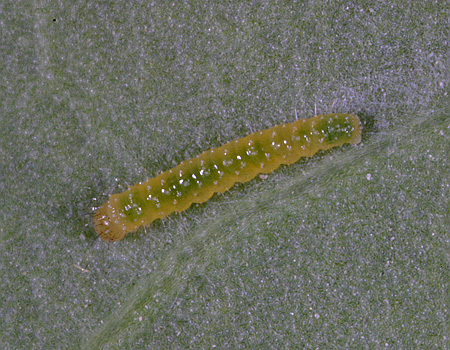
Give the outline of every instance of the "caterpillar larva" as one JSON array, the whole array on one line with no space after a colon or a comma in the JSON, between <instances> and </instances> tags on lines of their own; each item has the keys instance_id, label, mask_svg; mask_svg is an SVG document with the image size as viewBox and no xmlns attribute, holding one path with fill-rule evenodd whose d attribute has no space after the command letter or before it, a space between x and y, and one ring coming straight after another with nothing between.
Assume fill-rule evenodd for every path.
<instances>
[{"instance_id":1,"label":"caterpillar larva","mask_svg":"<svg viewBox=\"0 0 450 350\"><path fill-rule=\"evenodd\" d=\"M220 147L206 151L194 158L185 161L174 168L166 171L155 177L131 187L126 191L118 194L111 195L108 201L97 209L94 219L95 230L103 240L116 241L122 239L126 234L152 222L158 218L163 218L173 212L182 212L195 203L205 202L215 193L225 192L237 182L246 182L252 179L259 173L270 173L282 164L291 164L303 157L311 156L320 150L325 150L348 143L357 144L361 139L361 125L358 116L351 114L334 114L318 115L309 119L301 119L289 124L282 124L227 143Z\"/></svg>"}]
</instances>

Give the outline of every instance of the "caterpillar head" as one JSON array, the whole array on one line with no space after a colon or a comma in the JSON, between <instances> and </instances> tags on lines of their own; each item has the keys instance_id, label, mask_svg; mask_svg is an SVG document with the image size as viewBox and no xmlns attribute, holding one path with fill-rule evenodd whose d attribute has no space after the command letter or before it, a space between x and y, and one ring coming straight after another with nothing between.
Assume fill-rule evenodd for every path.
<instances>
[{"instance_id":1,"label":"caterpillar head","mask_svg":"<svg viewBox=\"0 0 450 350\"><path fill-rule=\"evenodd\" d=\"M97 233L103 240L108 241L117 241L121 239L125 236L126 232L122 226L114 223L111 218L108 209L109 207L108 202L99 207L94 216L94 228Z\"/></svg>"}]
</instances>

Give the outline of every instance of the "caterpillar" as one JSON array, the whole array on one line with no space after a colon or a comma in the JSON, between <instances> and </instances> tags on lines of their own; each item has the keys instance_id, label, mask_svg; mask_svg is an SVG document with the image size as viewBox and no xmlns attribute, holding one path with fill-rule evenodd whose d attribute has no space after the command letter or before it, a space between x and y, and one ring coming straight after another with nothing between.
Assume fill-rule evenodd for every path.
<instances>
[{"instance_id":1,"label":"caterpillar","mask_svg":"<svg viewBox=\"0 0 450 350\"><path fill-rule=\"evenodd\" d=\"M137 184L122 193L111 195L108 201L98 208L94 216L94 229L104 241L117 241L142 226L146 226L158 218L163 218L173 212L182 212L195 203L204 203L215 193L225 192L237 182L248 182L260 173L270 173L283 164L291 164L303 157L310 157L320 150L325 150L348 143L355 144L360 143L362 128L358 116L351 114L332 114L320 115L307 119L300 119L292 123L279 125L227 143L220 147L206 151L191 159L184 161L177 166L143 182Z\"/></svg>"}]
</instances>

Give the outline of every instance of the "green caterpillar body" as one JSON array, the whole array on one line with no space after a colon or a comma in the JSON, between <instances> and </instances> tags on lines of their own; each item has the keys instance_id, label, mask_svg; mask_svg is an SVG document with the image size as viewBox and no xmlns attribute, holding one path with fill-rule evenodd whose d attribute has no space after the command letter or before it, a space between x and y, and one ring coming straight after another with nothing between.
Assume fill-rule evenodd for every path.
<instances>
[{"instance_id":1,"label":"green caterpillar body","mask_svg":"<svg viewBox=\"0 0 450 350\"><path fill-rule=\"evenodd\" d=\"M282 124L227 143L220 147L206 151L194 158L185 161L174 168L144 182L134 185L124 192L110 196L109 200L98 209L94 218L94 228L103 240L116 241L122 239L126 234L146 225L159 218L163 218L173 212L182 212L195 203L205 202L215 193L225 192L237 182L246 182L254 178L258 173L270 173L282 164L291 164L303 157L311 156L320 150L325 150L348 143L357 144L361 139L361 126L359 118L352 114L334 114L319 115L309 119L301 119L289 124Z\"/></svg>"}]
</instances>

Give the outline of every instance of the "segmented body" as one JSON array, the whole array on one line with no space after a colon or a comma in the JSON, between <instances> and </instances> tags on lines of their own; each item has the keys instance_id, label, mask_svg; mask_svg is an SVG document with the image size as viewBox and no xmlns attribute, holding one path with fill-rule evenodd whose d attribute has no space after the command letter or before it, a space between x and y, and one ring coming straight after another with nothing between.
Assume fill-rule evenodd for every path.
<instances>
[{"instance_id":1,"label":"segmented body","mask_svg":"<svg viewBox=\"0 0 450 350\"><path fill-rule=\"evenodd\" d=\"M237 182L246 182L252 179L259 173L270 173L282 164L291 164L303 157L311 156L320 150L325 150L348 143L357 144L361 139L361 127L359 118L352 114L334 114L319 115L309 119L301 119L289 124L282 124L227 143L220 147L206 151L194 158L187 160L155 177L131 187L124 192L110 196L109 200L98 209L94 218L94 228L103 240L116 241L122 239L126 234L146 225L159 218L163 218L173 212L182 212L195 203L205 202L215 193L225 192Z\"/></svg>"}]
</instances>

